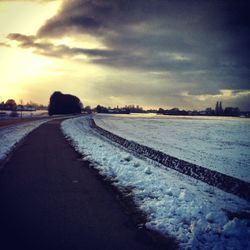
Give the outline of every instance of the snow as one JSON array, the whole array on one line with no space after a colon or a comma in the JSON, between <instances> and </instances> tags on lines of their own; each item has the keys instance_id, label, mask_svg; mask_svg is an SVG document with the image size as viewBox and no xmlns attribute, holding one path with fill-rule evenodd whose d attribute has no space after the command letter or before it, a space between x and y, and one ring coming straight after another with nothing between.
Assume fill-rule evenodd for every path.
<instances>
[{"instance_id":1,"label":"snow","mask_svg":"<svg viewBox=\"0 0 250 250\"><path fill-rule=\"evenodd\" d=\"M90 117L81 117L67 120L62 123L62 129L65 135L72 143L76 149L84 155L84 158L93 162L93 166L99 170L101 174L110 179L121 190L131 190L130 194L139 208L146 213L148 220L145 226L150 229L158 231L165 235L173 235L178 241L181 249L250 249L250 223L249 219L250 209L250 205L247 201L208 185L185 175L179 173L171 169L167 170L154 165L152 161L140 159L107 140L90 128Z\"/></svg>"},{"instance_id":2,"label":"snow","mask_svg":"<svg viewBox=\"0 0 250 250\"><path fill-rule=\"evenodd\" d=\"M60 119L63 119L72 118L72 115L55 115L51 117L48 117L44 115L44 112L35 111L37 112L36 118L39 114L39 116L43 116L41 119L28 122L21 123L16 125L9 125L4 127L0 127L0 162L6 158L7 156L19 141L20 141L27 135L35 129L44 123L48 121Z\"/></svg>"},{"instance_id":3,"label":"snow","mask_svg":"<svg viewBox=\"0 0 250 250\"><path fill-rule=\"evenodd\" d=\"M16 111L18 115L17 117L10 117L10 115L12 112L13 111L0 110L0 112L2 112L6 114L7 115L1 116L0 115L0 120L3 119L16 119L21 117L24 118L41 117L48 117L48 111L46 110L27 111Z\"/></svg>"},{"instance_id":4,"label":"snow","mask_svg":"<svg viewBox=\"0 0 250 250\"><path fill-rule=\"evenodd\" d=\"M48 121L50 119L41 119L43 120L38 120L30 122L28 122L17 125L1 128L0 129L0 161L4 159L17 143L28 134L33 130L42 124Z\"/></svg>"},{"instance_id":5,"label":"snow","mask_svg":"<svg viewBox=\"0 0 250 250\"><path fill-rule=\"evenodd\" d=\"M132 140L141 144L163 152L167 154L186 161L238 178L245 181L250 182L250 119L238 118L212 117L202 117L193 116L186 117L148 114L112 115L97 114L94 118L97 125L111 132L129 140Z\"/></svg>"}]
</instances>

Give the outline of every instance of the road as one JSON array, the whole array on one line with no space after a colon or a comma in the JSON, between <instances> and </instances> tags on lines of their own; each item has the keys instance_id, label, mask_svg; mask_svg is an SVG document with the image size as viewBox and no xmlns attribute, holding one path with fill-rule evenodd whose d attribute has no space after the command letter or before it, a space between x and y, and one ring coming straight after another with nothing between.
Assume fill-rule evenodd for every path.
<instances>
[{"instance_id":1,"label":"road","mask_svg":"<svg viewBox=\"0 0 250 250\"><path fill-rule=\"evenodd\" d=\"M101 179L87 162L80 160L79 156L64 138L60 130L60 121L56 120L44 124L29 134L22 144L15 151L0 173L0 250L27 249L53 249L90 250L101 249L137 250L144 249L172 249L177 247L172 239L156 241L144 230L138 229L124 205L118 197L117 193L108 183Z\"/></svg>"}]
</instances>

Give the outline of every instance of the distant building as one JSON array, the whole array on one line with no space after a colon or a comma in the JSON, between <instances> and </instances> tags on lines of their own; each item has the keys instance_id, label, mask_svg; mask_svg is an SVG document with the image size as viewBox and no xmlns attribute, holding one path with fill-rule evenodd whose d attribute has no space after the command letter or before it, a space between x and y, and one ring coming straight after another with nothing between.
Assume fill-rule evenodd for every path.
<instances>
[{"instance_id":1,"label":"distant building","mask_svg":"<svg viewBox=\"0 0 250 250\"><path fill-rule=\"evenodd\" d=\"M206 111L206 115L211 116L209 115L214 115L214 110L210 107L208 108L206 108L205 113Z\"/></svg>"},{"instance_id":2,"label":"distant building","mask_svg":"<svg viewBox=\"0 0 250 250\"><path fill-rule=\"evenodd\" d=\"M17 105L16 110L17 111L36 111L36 108L34 106L30 105Z\"/></svg>"},{"instance_id":3,"label":"distant building","mask_svg":"<svg viewBox=\"0 0 250 250\"><path fill-rule=\"evenodd\" d=\"M237 107L233 108L235 107L226 107L224 111L224 115L227 116L240 116L240 109Z\"/></svg>"},{"instance_id":4,"label":"distant building","mask_svg":"<svg viewBox=\"0 0 250 250\"><path fill-rule=\"evenodd\" d=\"M200 110L199 115L207 115L207 112L205 111L201 111Z\"/></svg>"},{"instance_id":5,"label":"distant building","mask_svg":"<svg viewBox=\"0 0 250 250\"><path fill-rule=\"evenodd\" d=\"M143 108L138 105L124 105L126 106L122 108L130 111L130 113L145 113L147 112L143 110Z\"/></svg>"},{"instance_id":6,"label":"distant building","mask_svg":"<svg viewBox=\"0 0 250 250\"><path fill-rule=\"evenodd\" d=\"M158 114L171 115L188 115L188 111L182 110L177 109L179 108L174 108L169 110L165 110L161 108L157 111Z\"/></svg>"},{"instance_id":7,"label":"distant building","mask_svg":"<svg viewBox=\"0 0 250 250\"><path fill-rule=\"evenodd\" d=\"M215 108L215 115L216 115L218 116L223 115L222 101L221 103L221 101L219 102L217 101Z\"/></svg>"},{"instance_id":8,"label":"distant building","mask_svg":"<svg viewBox=\"0 0 250 250\"><path fill-rule=\"evenodd\" d=\"M129 109L125 108L118 108L118 105L117 108L111 108L109 107L107 108L103 106L99 105L97 105L97 106L94 110L98 113L102 113L117 114L128 114L130 113Z\"/></svg>"}]
</instances>

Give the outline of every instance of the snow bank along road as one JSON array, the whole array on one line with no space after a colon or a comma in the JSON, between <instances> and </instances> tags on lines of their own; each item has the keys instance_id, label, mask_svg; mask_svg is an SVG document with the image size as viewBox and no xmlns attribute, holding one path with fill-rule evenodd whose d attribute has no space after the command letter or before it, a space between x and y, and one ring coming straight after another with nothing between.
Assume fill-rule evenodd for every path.
<instances>
[{"instance_id":1,"label":"snow bank along road","mask_svg":"<svg viewBox=\"0 0 250 250\"><path fill-rule=\"evenodd\" d=\"M170 168L161 168L161 164L155 162L155 161L139 158L117 144L104 137L91 127L91 117L81 117L81 118L65 120L62 124L62 128L65 135L72 143L76 149L84 155L84 158L94 162L94 166L103 175L111 180L113 184L122 190L130 191L129 195L132 197L139 208L147 214L147 220L146 227L160 232L164 235L172 235L177 238L179 244L182 249L250 249L250 206L249 202L234 195L223 191L217 188L178 172Z\"/></svg>"},{"instance_id":2,"label":"snow bank along road","mask_svg":"<svg viewBox=\"0 0 250 250\"><path fill-rule=\"evenodd\" d=\"M42 124L50 120L48 119L40 119L38 120L32 121L6 127L4 127L0 128L0 163L4 160L14 147L19 142L32 131L38 127Z\"/></svg>"},{"instance_id":3,"label":"snow bank along road","mask_svg":"<svg viewBox=\"0 0 250 250\"><path fill-rule=\"evenodd\" d=\"M30 118L28 122L25 118L23 119L18 119L18 123L16 123L17 119L13 119L13 125L10 120L11 119L6 120L9 123L5 123L5 120L4 120L0 120L0 168L4 160L6 160L6 159L9 154L21 140L25 138L28 134L41 125L51 120L61 119L65 119L73 116L71 116L59 115L45 118L41 118L37 119L37 117Z\"/></svg>"},{"instance_id":4,"label":"snow bank along road","mask_svg":"<svg viewBox=\"0 0 250 250\"><path fill-rule=\"evenodd\" d=\"M146 157L161 164L166 167L171 168L189 176L205 182L209 184L219 188L225 191L230 193L235 194L250 201L250 183L241 180L218 172L205 168L199 166L195 164L184 161L168 155L162 152L146 146L137 143L133 141L127 140L108 131L96 125L95 121L91 118L90 123L91 127L96 130L96 131L110 140L118 144L136 154L142 156Z\"/></svg>"},{"instance_id":5,"label":"snow bank along road","mask_svg":"<svg viewBox=\"0 0 250 250\"><path fill-rule=\"evenodd\" d=\"M49 249L57 250L70 249L74 250L103 249L162 249L160 245L156 244L148 237L144 230L137 229L116 198L116 193L100 180L90 166L88 162L79 160L79 156L65 139L60 129L60 121L54 120L42 125L27 136L20 146L14 152L9 160L4 166L0 173L0 250L9 250L24 249L28 250ZM23 132L28 131L27 123L25 127L20 127L12 131L18 137L23 128ZM176 245L170 239L165 247L172 249Z\"/></svg>"}]
</instances>

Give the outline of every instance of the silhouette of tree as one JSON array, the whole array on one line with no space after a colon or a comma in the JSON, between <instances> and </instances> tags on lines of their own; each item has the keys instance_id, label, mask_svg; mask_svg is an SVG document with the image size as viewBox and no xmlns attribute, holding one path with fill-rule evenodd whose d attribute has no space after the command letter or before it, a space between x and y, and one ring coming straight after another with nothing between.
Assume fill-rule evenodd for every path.
<instances>
[{"instance_id":1,"label":"silhouette of tree","mask_svg":"<svg viewBox=\"0 0 250 250\"><path fill-rule=\"evenodd\" d=\"M8 110L15 110L16 108L16 104L15 100L11 99L8 99L5 104L5 109Z\"/></svg>"},{"instance_id":2,"label":"silhouette of tree","mask_svg":"<svg viewBox=\"0 0 250 250\"><path fill-rule=\"evenodd\" d=\"M90 113L88 114L92 113L91 107L89 106L84 106L86 107L82 110L85 112Z\"/></svg>"},{"instance_id":3,"label":"silhouette of tree","mask_svg":"<svg viewBox=\"0 0 250 250\"><path fill-rule=\"evenodd\" d=\"M99 105L97 105L96 110L97 113L108 113L108 109L106 107Z\"/></svg>"},{"instance_id":4,"label":"silhouette of tree","mask_svg":"<svg viewBox=\"0 0 250 250\"><path fill-rule=\"evenodd\" d=\"M49 115L60 114L70 114L81 113L82 108L83 106L79 98L73 95L66 94L62 94L61 92L56 91L51 95L50 100L48 111L49 111Z\"/></svg>"}]
</instances>

